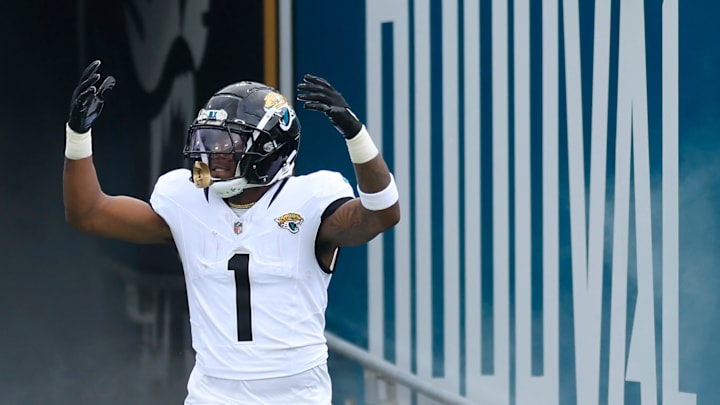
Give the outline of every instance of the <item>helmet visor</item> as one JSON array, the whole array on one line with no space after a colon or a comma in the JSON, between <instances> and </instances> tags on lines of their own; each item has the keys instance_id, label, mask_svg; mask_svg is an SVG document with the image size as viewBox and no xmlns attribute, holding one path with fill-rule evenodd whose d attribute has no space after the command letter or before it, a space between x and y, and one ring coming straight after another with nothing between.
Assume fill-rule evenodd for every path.
<instances>
[{"instance_id":1,"label":"helmet visor","mask_svg":"<svg viewBox=\"0 0 720 405\"><path fill-rule=\"evenodd\" d=\"M248 140L252 136L251 132L239 132L231 131L227 128L217 127L212 128L206 127L197 127L189 134L185 149L185 154L193 158L199 158L203 155L208 154L223 154L244 153Z\"/></svg>"}]
</instances>

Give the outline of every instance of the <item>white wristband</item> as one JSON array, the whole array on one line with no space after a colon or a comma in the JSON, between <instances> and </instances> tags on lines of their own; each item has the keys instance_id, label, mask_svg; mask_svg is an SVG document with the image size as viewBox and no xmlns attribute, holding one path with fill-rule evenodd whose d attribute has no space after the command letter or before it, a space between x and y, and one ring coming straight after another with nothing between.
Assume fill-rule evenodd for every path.
<instances>
[{"instance_id":1,"label":"white wristband","mask_svg":"<svg viewBox=\"0 0 720 405\"><path fill-rule=\"evenodd\" d=\"M66 144L65 155L68 159L75 160L83 159L92 155L92 149L91 132L90 128L87 132L81 134L74 131L66 123Z\"/></svg>"},{"instance_id":2,"label":"white wristband","mask_svg":"<svg viewBox=\"0 0 720 405\"><path fill-rule=\"evenodd\" d=\"M346 142L350 157L351 162L355 164L360 164L368 162L377 156L379 152L368 132L364 125L363 125L359 133L354 137L350 139L346 139Z\"/></svg>"},{"instance_id":3,"label":"white wristband","mask_svg":"<svg viewBox=\"0 0 720 405\"><path fill-rule=\"evenodd\" d=\"M399 200L399 193L392 173L390 173L390 182L386 188L376 193L365 193L361 191L358 184L357 188L362 205L367 209L373 211L378 211L386 209L394 205Z\"/></svg>"}]
</instances>

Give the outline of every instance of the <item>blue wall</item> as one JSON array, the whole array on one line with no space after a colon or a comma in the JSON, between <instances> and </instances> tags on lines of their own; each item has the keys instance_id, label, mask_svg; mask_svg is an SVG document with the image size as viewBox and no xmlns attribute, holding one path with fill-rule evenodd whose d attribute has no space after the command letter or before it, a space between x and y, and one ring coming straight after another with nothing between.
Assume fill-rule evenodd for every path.
<instances>
[{"instance_id":1,"label":"blue wall","mask_svg":"<svg viewBox=\"0 0 720 405\"><path fill-rule=\"evenodd\" d=\"M554 53L548 45L548 2L424 1L325 3L297 0L294 4L295 78L307 72L327 77L344 95L380 142L393 171L411 182L400 186L406 203L401 228L384 235L383 269L366 269L368 249L345 249L332 285L327 327L361 346L370 347L373 333L381 333L382 353L388 360L397 361L409 335L409 370L422 373L420 363L432 363L431 378L472 399L488 392L502 403L528 403L522 360L529 356L532 377L548 377L553 359L560 365L554 379L546 379L534 401L556 398L561 404L622 402L629 404L664 403L714 404L720 399L716 383L719 329L714 311L720 304L715 292L720 286L718 243L718 104L716 74L719 54L713 46L720 7L711 5L677 2L615 0L609 3L559 1L553 14L557 21L555 88L547 84L543 59ZM354 178L339 136L323 117L300 111L304 126L300 172L331 166ZM419 310L420 245L427 229L432 229L430 315ZM543 208L550 204L542 176L549 158L557 162L557 224L543 223ZM591 254L590 265L599 276L588 291L599 292L588 307L579 300L582 254ZM470 218L466 187L468 178L480 180L480 219ZM447 272L457 273L459 282L457 314L447 311ZM371 325L368 304L377 296L384 297L383 329L379 332ZM424 211L417 179L425 165L430 165L430 211ZM480 312L483 331L479 341L467 341L466 314ZM419 349L421 319L432 318L432 356ZM530 352L517 345L522 340L521 307L530 301ZM480 308L472 307L465 284L472 272L479 272ZM663 60L674 48L679 54L679 76L664 79ZM662 277L672 274L673 259L678 261L677 304ZM554 300L558 305L556 330L549 334L545 307ZM595 54L597 32L607 34L607 63ZM678 115L676 146L666 121L665 105ZM482 378L474 378L466 354L479 352ZM677 170L677 211L664 213L663 206L672 207L672 170ZM374 292L367 282L372 271L381 272L385 289ZM599 195L594 192L598 180L591 175L599 158L605 160ZM673 22L679 25L677 49L664 37ZM431 161L417 154L424 136L430 136ZM543 153L543 142L557 135L555 155ZM471 137L480 137L478 154L464 154ZM598 122L606 120L605 141L596 146ZM409 270L408 283L398 286L398 266ZM556 273L558 292L547 290L547 275ZM480 263L466 261L473 246L482 252ZM409 303L407 315L395 307L397 295ZM442 329L457 317L460 321L458 334ZM479 89L471 87L467 71L478 72ZM543 260L557 254L558 268L547 268ZM453 354L452 345L458 346L459 368L452 370ZM557 132L551 134L542 126L557 118ZM470 23L476 23L479 38L467 38ZM559 243L552 252L544 225ZM482 224L479 240L472 239L471 227ZM457 232L442 227L455 218L457 210ZM611 6L605 23L600 18L603 4ZM478 133L471 130L469 116L478 118ZM553 106L544 97L557 90L557 101ZM672 402L671 392L682 392L683 402ZM479 12L475 21L465 19L467 10ZM410 330L403 332L401 318L409 317ZM529 209L530 225L523 227L524 209ZM410 234L407 252L397 245ZM677 235L671 232L674 217L680 222ZM667 312L679 312L677 328ZM430 122L429 135L416 125ZM555 336L555 349L542 346ZM605 218L596 224L592 217L600 212ZM419 95L431 95L426 108ZM455 112L442 111L448 105L457 105ZM505 307L507 319L496 319ZM509 330L493 335L502 324ZM592 104L604 99L604 109ZM426 68L430 81L421 81ZM663 244L663 231L672 236ZM456 192L456 200L442 197ZM496 238L506 236L506 247ZM606 114L594 118L594 109ZM523 53L523 38L530 50ZM629 204L623 216L622 202ZM447 257L456 251L458 260Z\"/></svg>"}]
</instances>

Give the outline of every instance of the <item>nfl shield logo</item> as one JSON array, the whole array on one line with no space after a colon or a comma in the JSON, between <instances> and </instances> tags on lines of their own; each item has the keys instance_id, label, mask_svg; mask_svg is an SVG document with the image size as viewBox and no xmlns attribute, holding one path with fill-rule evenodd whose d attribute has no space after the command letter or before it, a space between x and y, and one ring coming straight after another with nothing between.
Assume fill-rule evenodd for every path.
<instances>
[{"instance_id":1,"label":"nfl shield logo","mask_svg":"<svg viewBox=\"0 0 720 405\"><path fill-rule=\"evenodd\" d=\"M235 234L240 234L242 231L242 222L238 221L237 220L234 224L234 230Z\"/></svg>"}]
</instances>

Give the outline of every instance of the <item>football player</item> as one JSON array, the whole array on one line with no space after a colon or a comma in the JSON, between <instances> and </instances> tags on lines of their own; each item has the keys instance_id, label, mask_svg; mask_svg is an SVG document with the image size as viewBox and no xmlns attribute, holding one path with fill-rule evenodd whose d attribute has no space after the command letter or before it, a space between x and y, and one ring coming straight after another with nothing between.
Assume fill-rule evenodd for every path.
<instances>
[{"instance_id":1,"label":"football player","mask_svg":"<svg viewBox=\"0 0 720 405\"><path fill-rule=\"evenodd\" d=\"M354 165L359 198L340 172L325 170L297 176L294 170L301 135L300 122L284 95L264 84L244 81L222 88L203 105L189 129L183 153L192 169L178 168L160 176L148 202L127 196L109 196L102 191L92 160L91 127L102 111L106 95L116 84L111 75L101 80L99 60L86 67L72 96L67 126L63 183L66 219L71 226L90 234L137 243L174 243L181 259L186 282L193 347L196 352L196 362L189 378L186 404L331 404L331 383L327 367L328 350L324 336L327 289L335 267L339 247L363 244L398 223L400 216L397 188L386 164L364 126L352 112L342 95L322 78L307 74L298 86L298 98L306 109L323 112L346 140L350 159Z\"/></svg>"}]
</instances>

